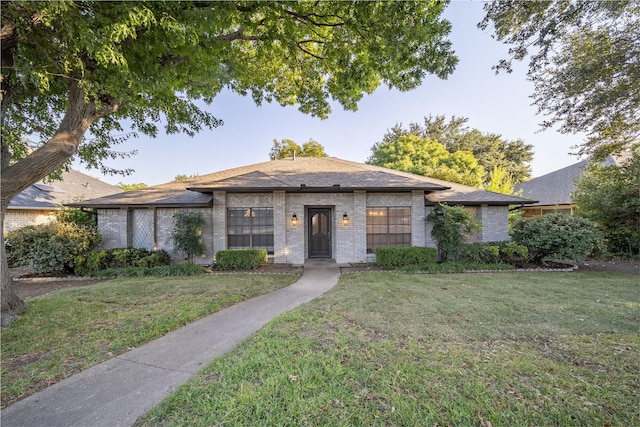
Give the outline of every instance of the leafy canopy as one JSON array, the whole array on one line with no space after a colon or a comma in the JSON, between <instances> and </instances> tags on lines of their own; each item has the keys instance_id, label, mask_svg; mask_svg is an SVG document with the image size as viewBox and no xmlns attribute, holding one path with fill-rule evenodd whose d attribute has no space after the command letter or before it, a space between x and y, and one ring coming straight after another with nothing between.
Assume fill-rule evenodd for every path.
<instances>
[{"instance_id":1,"label":"leafy canopy","mask_svg":"<svg viewBox=\"0 0 640 427\"><path fill-rule=\"evenodd\" d=\"M528 2L503 0L485 4L486 15L479 25L484 30L492 25L496 39L510 45L510 58L501 60L495 69L510 72L513 60L520 61L529 56L528 79L534 83L533 99L538 111L548 117L542 123L543 129L558 125L561 133L587 133L587 139L579 148L579 154L593 154L599 159L604 159L608 154L621 152L630 147L640 134L640 44L637 39L640 32L640 2L632 0L600 1L562 1Z\"/></svg>"},{"instance_id":2,"label":"leafy canopy","mask_svg":"<svg viewBox=\"0 0 640 427\"><path fill-rule=\"evenodd\" d=\"M301 146L289 139L284 139L280 141L274 139L272 148L269 154L270 159L273 160L293 157L294 155L304 157L328 157L323 145L311 139Z\"/></svg>"},{"instance_id":3,"label":"leafy canopy","mask_svg":"<svg viewBox=\"0 0 640 427\"><path fill-rule=\"evenodd\" d=\"M459 151L470 151L478 162L484 169L484 182L486 186L491 181L490 175L495 168L499 167L509 175L515 184L529 179L531 172L530 163L533 159L533 146L521 140L504 140L501 135L492 133L484 133L474 128L470 129L466 124L469 119L453 116L447 121L444 115L432 116L425 116L422 124L413 122L406 128L399 124L388 130L384 136L382 142L375 144L373 150L380 144L392 142L405 135L415 135L421 138L429 138L441 144L451 153Z\"/></svg>"},{"instance_id":4,"label":"leafy canopy","mask_svg":"<svg viewBox=\"0 0 640 427\"><path fill-rule=\"evenodd\" d=\"M78 149L77 156L90 167L102 167L104 172L115 172L102 164L101 160L124 155L112 150L113 146L136 134L156 136L162 126L168 134L181 133L193 135L202 129L215 127L223 123L204 110L196 100L209 103L225 88L242 95L250 95L257 104L274 101L282 105L298 105L302 112L327 118L334 100L348 110L355 110L359 100L382 84L401 90L409 90L419 86L428 72L444 79L452 72L457 61L446 38L451 25L440 17L447 2L206 2L128 2L19 1L2 4L2 32L13 35L3 39L2 79L3 147L9 147L14 156L24 155L21 137L35 134L43 144L54 134L66 109L70 81L78 84L87 103L94 103L97 109L109 105L113 111L91 124L90 135ZM133 133L123 134L125 120Z\"/></svg>"},{"instance_id":5,"label":"leafy canopy","mask_svg":"<svg viewBox=\"0 0 640 427\"><path fill-rule=\"evenodd\" d=\"M613 253L632 255L640 255L640 150L636 149L630 158L619 167L598 162L591 162L588 168L580 179L576 183L576 188L571 200L576 204L580 215L597 223L604 231L609 251Z\"/></svg>"},{"instance_id":6,"label":"leafy canopy","mask_svg":"<svg viewBox=\"0 0 640 427\"><path fill-rule=\"evenodd\" d=\"M366 163L429 177L476 187L482 187L484 171L470 151L458 151L451 153L441 144L430 138L423 138L410 134L400 136L396 139L374 145L372 149L372 154Z\"/></svg>"}]
</instances>

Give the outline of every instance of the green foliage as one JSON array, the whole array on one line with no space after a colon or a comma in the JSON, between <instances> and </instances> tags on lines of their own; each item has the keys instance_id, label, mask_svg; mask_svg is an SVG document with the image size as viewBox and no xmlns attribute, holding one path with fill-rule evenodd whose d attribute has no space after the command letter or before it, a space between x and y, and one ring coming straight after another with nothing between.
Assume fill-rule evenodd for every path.
<instances>
[{"instance_id":1,"label":"green foliage","mask_svg":"<svg viewBox=\"0 0 640 427\"><path fill-rule=\"evenodd\" d=\"M36 272L51 272L69 270L75 257L88 253L100 243L100 236L95 227L84 227L72 223L52 222L51 223L24 227L10 232L6 236L5 243L7 251L7 258L9 265L18 266L32 266Z\"/></svg>"},{"instance_id":2,"label":"green foliage","mask_svg":"<svg viewBox=\"0 0 640 427\"><path fill-rule=\"evenodd\" d=\"M491 264L495 264L502 263L512 265L517 265L526 262L528 258L528 251L527 247L511 241L503 241L499 242L479 242L468 244L464 244L460 247L456 256L457 260L470 263Z\"/></svg>"},{"instance_id":3,"label":"green foliage","mask_svg":"<svg viewBox=\"0 0 640 427\"><path fill-rule=\"evenodd\" d=\"M143 183L135 183L127 184L120 182L115 186L126 192L131 191L133 191L146 188L148 187L147 184Z\"/></svg>"},{"instance_id":4,"label":"green foliage","mask_svg":"<svg viewBox=\"0 0 640 427\"><path fill-rule=\"evenodd\" d=\"M423 266L427 264L435 263L437 258L437 252L434 248L420 247L378 247L376 250L376 263L384 269L393 269L411 266Z\"/></svg>"},{"instance_id":5,"label":"green foliage","mask_svg":"<svg viewBox=\"0 0 640 427\"><path fill-rule=\"evenodd\" d=\"M202 266L190 263L181 263L183 264L165 265L160 264L134 267L114 268L92 271L85 275L88 277L150 277L148 276L161 277L192 276L208 273L207 269Z\"/></svg>"},{"instance_id":6,"label":"green foliage","mask_svg":"<svg viewBox=\"0 0 640 427\"><path fill-rule=\"evenodd\" d=\"M272 148L269 154L270 159L273 160L293 157L294 155L302 157L327 157L327 153L326 153L323 145L311 139L307 142L300 146L292 140L284 139L280 142L276 139L274 139Z\"/></svg>"},{"instance_id":7,"label":"green foliage","mask_svg":"<svg viewBox=\"0 0 640 427\"><path fill-rule=\"evenodd\" d=\"M489 173L488 182L484 188L485 190L510 195L518 195L514 193L514 182L512 177L506 169L502 167L498 166L494 166L493 170ZM521 193L522 189L518 192Z\"/></svg>"},{"instance_id":8,"label":"green foliage","mask_svg":"<svg viewBox=\"0 0 640 427\"><path fill-rule=\"evenodd\" d=\"M458 151L451 153L441 144L431 138L422 138L415 135L403 135L394 140L377 144L372 147L372 154L367 161L367 163L388 168L412 173L429 177L476 187L481 187L483 182L483 168L478 163L470 151Z\"/></svg>"},{"instance_id":9,"label":"green foliage","mask_svg":"<svg viewBox=\"0 0 640 427\"><path fill-rule=\"evenodd\" d=\"M592 162L581 178L576 183L576 188L571 200L576 204L580 215L595 222L603 229L609 252L624 255L640 255L640 150L636 149L631 158L620 167L607 165L597 162Z\"/></svg>"},{"instance_id":10,"label":"green foliage","mask_svg":"<svg viewBox=\"0 0 640 427\"><path fill-rule=\"evenodd\" d=\"M534 85L533 99L538 111L549 118L542 123L543 129L558 126L561 133L587 133L587 138L580 148L580 154L594 154L602 160L608 154L621 152L636 142L640 128L640 45L637 41L640 30L640 4L636 1L565 1L541 2L500 1L485 4L486 16L479 25L483 29L493 29L496 39L509 45L509 60L502 59L494 69L510 71L512 61L525 59L530 51L528 78Z\"/></svg>"},{"instance_id":11,"label":"green foliage","mask_svg":"<svg viewBox=\"0 0 640 427\"><path fill-rule=\"evenodd\" d=\"M217 270L221 270L254 269L267 262L267 251L263 249L242 249L240 250L221 250L216 253L215 262L215 267Z\"/></svg>"},{"instance_id":12,"label":"green foliage","mask_svg":"<svg viewBox=\"0 0 640 427\"><path fill-rule=\"evenodd\" d=\"M91 253L84 255L74 257L74 270L75 274L85 276L95 275L96 272L112 269L120 269L133 267L148 268L169 265L171 261L170 256L165 250L153 251L149 251L143 248L114 248Z\"/></svg>"},{"instance_id":13,"label":"green foliage","mask_svg":"<svg viewBox=\"0 0 640 427\"><path fill-rule=\"evenodd\" d=\"M202 228L205 224L204 216L201 212L197 212L185 210L182 210L173 215L174 224L174 228L171 235L175 251L185 254L189 262L193 263L195 256L201 256L206 254L206 248L202 236Z\"/></svg>"},{"instance_id":14,"label":"green foliage","mask_svg":"<svg viewBox=\"0 0 640 427\"><path fill-rule=\"evenodd\" d=\"M88 210L84 210L73 208L64 208L55 212L55 217L58 222L74 224L80 226L97 228L97 212L93 209Z\"/></svg>"},{"instance_id":15,"label":"green foliage","mask_svg":"<svg viewBox=\"0 0 640 427\"><path fill-rule=\"evenodd\" d=\"M197 174L185 175L187 174L180 174L176 176L175 175L174 181L184 181L189 179L194 178L198 176Z\"/></svg>"},{"instance_id":16,"label":"green foliage","mask_svg":"<svg viewBox=\"0 0 640 427\"><path fill-rule=\"evenodd\" d=\"M154 137L159 133L158 123L164 123L167 134L182 132L192 135L204 128L216 127L222 123L203 109L198 101L209 103L225 88L241 95L249 95L259 105L265 102L276 102L284 106L297 104L303 113L327 118L333 101L353 111L363 95L372 93L382 84L404 91L418 87L428 73L445 79L452 72L457 62L449 41L450 23L440 18L447 2L250 2L74 2L68 1L46 2L17 1L4 4L2 12L3 28L8 29L7 39L16 43L10 49L3 36L3 88L8 94L3 101L3 140L17 155L23 135L38 135L38 140L46 141L54 134L67 105L69 81L76 82L88 104L115 110L90 126L94 138L83 142L76 155L92 167L99 167L102 159L118 155L111 147L129 137L140 133ZM132 132L124 135L121 120L129 119Z\"/></svg>"},{"instance_id":17,"label":"green foliage","mask_svg":"<svg viewBox=\"0 0 640 427\"><path fill-rule=\"evenodd\" d=\"M575 215L549 214L520 221L514 225L513 238L515 242L527 247L530 260L535 263L539 263L545 258L566 259L578 261L605 249L605 245L602 233L588 220Z\"/></svg>"},{"instance_id":18,"label":"green foliage","mask_svg":"<svg viewBox=\"0 0 640 427\"><path fill-rule=\"evenodd\" d=\"M402 136L413 135L423 139L431 139L441 144L451 153L462 151L470 151L478 163L484 168L483 182L486 186L491 183L491 172L496 168L502 169L506 175L510 176L514 184L527 180L531 175L530 163L533 159L533 146L521 140L504 140L501 135L492 133L484 133L477 129L470 129L465 125L469 119L454 116L446 123L444 115L424 117L423 124L413 122L405 129L400 123L387 131L383 138L382 142L375 144L371 151L376 151L378 145L386 144L396 141Z\"/></svg>"},{"instance_id":19,"label":"green foliage","mask_svg":"<svg viewBox=\"0 0 640 427\"><path fill-rule=\"evenodd\" d=\"M431 234L432 238L437 242L438 254L438 262L446 262L450 257L454 257L462 246L466 241L466 237L476 232L480 226L477 220L473 218L471 213L462 206L450 206L441 203L434 207L434 208L425 219L433 224Z\"/></svg>"}]
</instances>

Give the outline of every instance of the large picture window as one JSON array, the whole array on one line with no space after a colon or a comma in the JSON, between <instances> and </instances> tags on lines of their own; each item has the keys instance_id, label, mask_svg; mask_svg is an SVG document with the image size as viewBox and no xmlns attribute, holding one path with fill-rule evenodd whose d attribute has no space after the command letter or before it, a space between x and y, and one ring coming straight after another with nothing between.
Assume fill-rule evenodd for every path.
<instances>
[{"instance_id":1,"label":"large picture window","mask_svg":"<svg viewBox=\"0 0 640 427\"><path fill-rule=\"evenodd\" d=\"M266 249L269 254L274 254L274 231L273 208L229 208L227 211L227 223L228 249Z\"/></svg>"},{"instance_id":2,"label":"large picture window","mask_svg":"<svg viewBox=\"0 0 640 427\"><path fill-rule=\"evenodd\" d=\"M411 246L411 207L376 207L374 208L367 208L367 253L375 253L376 247L391 246Z\"/></svg>"}]
</instances>

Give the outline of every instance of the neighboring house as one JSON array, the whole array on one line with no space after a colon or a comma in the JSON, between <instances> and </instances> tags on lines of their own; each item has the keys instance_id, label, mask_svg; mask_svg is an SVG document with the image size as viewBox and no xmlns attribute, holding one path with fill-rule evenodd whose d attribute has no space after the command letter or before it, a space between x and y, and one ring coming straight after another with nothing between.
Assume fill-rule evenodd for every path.
<instances>
[{"instance_id":1,"label":"neighboring house","mask_svg":"<svg viewBox=\"0 0 640 427\"><path fill-rule=\"evenodd\" d=\"M274 263L302 264L307 258L333 258L338 263L361 262L374 259L376 248L382 246L436 246L430 235L431 226L424 219L438 202L465 206L474 211L482 226L477 237L478 241L508 240L508 205L520 205L533 202L525 199L389 169L332 158L295 157L256 164L138 190L72 204L74 206L96 208L103 248L140 247L173 251L170 235L173 228L173 215L182 209L201 212L206 222L202 235L208 254L199 261L208 264L217 251L225 249L265 248Z\"/></svg>"},{"instance_id":2,"label":"neighboring house","mask_svg":"<svg viewBox=\"0 0 640 427\"><path fill-rule=\"evenodd\" d=\"M3 231L6 232L29 225L35 225L50 222L55 218L55 212L62 208L63 204L86 199L106 196L122 192L121 189L79 172L72 170L62 173L62 180L56 180L49 183L38 182L30 186L12 199L5 216Z\"/></svg>"},{"instance_id":3,"label":"neighboring house","mask_svg":"<svg viewBox=\"0 0 640 427\"><path fill-rule=\"evenodd\" d=\"M533 179L529 181L518 184L514 187L514 192L522 191L521 196L531 200L537 200L537 202L521 208L525 218L538 216L551 213L558 213L573 214L578 209L571 202L573 192L575 191L575 182L582 177L584 171L588 165L588 159ZM631 153L627 153L617 156L610 156L602 163L606 165L620 166L623 163L630 157Z\"/></svg>"}]
</instances>

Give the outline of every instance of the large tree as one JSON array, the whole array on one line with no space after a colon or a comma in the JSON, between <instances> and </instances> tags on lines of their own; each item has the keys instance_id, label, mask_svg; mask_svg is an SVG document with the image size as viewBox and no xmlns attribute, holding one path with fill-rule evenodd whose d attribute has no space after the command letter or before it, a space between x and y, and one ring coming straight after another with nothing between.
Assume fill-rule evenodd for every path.
<instances>
[{"instance_id":1,"label":"large tree","mask_svg":"<svg viewBox=\"0 0 640 427\"><path fill-rule=\"evenodd\" d=\"M388 168L477 187L482 187L484 171L470 151L458 151L451 153L441 144L431 138L422 138L416 135L411 134L401 136L388 142L375 144L372 148L372 154L366 163Z\"/></svg>"},{"instance_id":2,"label":"large tree","mask_svg":"<svg viewBox=\"0 0 640 427\"><path fill-rule=\"evenodd\" d=\"M421 138L434 140L441 144L451 153L462 151L470 151L478 162L484 169L484 179L485 185L489 185L491 172L497 167L507 172L514 184L527 180L531 173L530 163L533 158L533 146L521 140L504 140L501 135L492 133L484 133L474 128L470 129L466 124L469 118L452 116L448 121L444 115L430 116L424 117L423 123L412 122L406 128L401 124L397 124L386 132L381 142L374 145L374 150L377 145L392 142L404 135L415 135Z\"/></svg>"},{"instance_id":3,"label":"large tree","mask_svg":"<svg viewBox=\"0 0 640 427\"><path fill-rule=\"evenodd\" d=\"M269 154L270 159L273 160L292 157L294 156L309 157L328 157L323 145L311 139L300 146L292 140L288 139L283 139L280 141L274 139L272 148Z\"/></svg>"},{"instance_id":4,"label":"large tree","mask_svg":"<svg viewBox=\"0 0 640 427\"><path fill-rule=\"evenodd\" d=\"M284 105L298 105L302 112L322 117L328 116L332 100L353 111L359 100L382 84L405 91L419 86L428 72L445 79L453 70L457 61L446 38L451 25L440 17L447 2L243 2L175 1L131 2L16 1L3 3L1 11L1 57L2 170L1 221L12 198L25 188L67 163L74 154L90 166L110 170L101 161L117 155L111 147L120 141L125 119L131 131L128 136L140 133L154 137L158 132L196 134L200 129L217 127L221 122L201 107L225 88L242 95L251 95L257 104L274 101ZM10 290L5 256L2 252L1 323L5 325L24 305ZM39 140L41 145L29 155L21 142L25 136Z\"/></svg>"},{"instance_id":5,"label":"large tree","mask_svg":"<svg viewBox=\"0 0 640 427\"><path fill-rule=\"evenodd\" d=\"M640 134L640 2L634 0L596 1L530 1L501 0L485 4L486 15L479 25L483 30L492 28L496 39L510 46L509 57L501 60L495 67L496 71L504 70L510 73L513 62L529 58L528 79L534 83L533 99L538 111L548 117L542 123L543 129L558 125L561 133L587 133L587 138L579 147L579 154L592 154L601 159L612 153L619 153L629 148Z\"/></svg>"},{"instance_id":6,"label":"large tree","mask_svg":"<svg viewBox=\"0 0 640 427\"><path fill-rule=\"evenodd\" d=\"M597 223L604 231L609 250L614 253L624 253L628 255L640 255L640 148L637 148L629 159L619 166L605 164L601 162L591 162L584 174L576 183L576 188L571 200L577 205L579 214Z\"/></svg>"}]
</instances>

